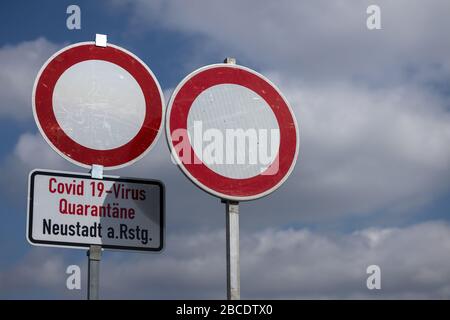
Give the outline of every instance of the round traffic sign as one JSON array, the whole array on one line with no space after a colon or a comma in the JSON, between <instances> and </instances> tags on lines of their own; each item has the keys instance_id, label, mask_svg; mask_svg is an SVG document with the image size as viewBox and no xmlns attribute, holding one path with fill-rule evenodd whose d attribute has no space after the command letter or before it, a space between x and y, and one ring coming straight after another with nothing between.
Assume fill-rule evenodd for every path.
<instances>
[{"instance_id":1,"label":"round traffic sign","mask_svg":"<svg viewBox=\"0 0 450 320\"><path fill-rule=\"evenodd\" d=\"M34 84L32 103L34 118L41 133L50 146L60 155L71 162L87 168L94 164L101 165L106 169L114 169L130 165L145 155L157 140L161 131L164 113L164 99L159 83L150 69L136 56L123 48L110 44L105 47L97 47L94 42L83 42L66 47L51 56L40 70Z\"/></svg>"},{"instance_id":2,"label":"round traffic sign","mask_svg":"<svg viewBox=\"0 0 450 320\"><path fill-rule=\"evenodd\" d=\"M203 190L223 199L239 201L256 199L272 193L285 181L293 169L298 155L299 143L298 126L291 107L276 86L260 74L248 68L232 64L215 64L200 68L187 76L175 89L168 104L166 119L166 133L167 141L173 157L185 175Z\"/></svg>"}]
</instances>

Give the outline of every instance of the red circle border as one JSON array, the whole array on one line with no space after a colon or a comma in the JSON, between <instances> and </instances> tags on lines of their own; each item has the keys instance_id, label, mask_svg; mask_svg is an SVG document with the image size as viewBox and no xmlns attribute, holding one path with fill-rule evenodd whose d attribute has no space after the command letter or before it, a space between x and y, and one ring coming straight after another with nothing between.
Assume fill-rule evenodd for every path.
<instances>
[{"instance_id":1,"label":"red circle border","mask_svg":"<svg viewBox=\"0 0 450 320\"><path fill-rule=\"evenodd\" d=\"M106 168L118 167L131 162L147 151L157 137L163 118L163 101L157 81L142 62L117 46L98 47L93 43L84 43L63 49L46 63L36 81L34 99L35 115L42 132L55 149L60 151L64 156L78 164L88 167L94 164L102 165ZM54 114L52 98L55 85L60 77L67 69L76 64L87 60L102 60L118 65L130 73L138 83L143 93L146 104L146 112L142 127L136 135L127 143L117 148L105 150L98 150L86 147L78 143L69 137L59 125Z\"/></svg>"},{"instance_id":2,"label":"red circle border","mask_svg":"<svg viewBox=\"0 0 450 320\"><path fill-rule=\"evenodd\" d=\"M192 74L184 79L180 88L176 90L171 100L170 109L167 120L169 125L168 131L171 137L167 137L170 141L169 145L173 148L172 134L179 129L187 129L187 118L193 102L203 91L213 86L221 84L234 84L244 86L260 95L271 108L275 115L280 129L280 145L278 154L274 163L278 163L279 167L276 173L272 175L261 174L253 177L242 179L236 179L223 176L215 172L199 161L191 147L190 151L196 161L189 163L180 162L187 172L194 178L193 182L209 192L213 191L224 198L233 199L254 199L265 195L268 191L277 187L289 173L296 160L298 150L298 139L296 121L287 103L275 87L260 75L238 66L216 65ZM272 168L269 166L265 173Z\"/></svg>"}]
</instances>

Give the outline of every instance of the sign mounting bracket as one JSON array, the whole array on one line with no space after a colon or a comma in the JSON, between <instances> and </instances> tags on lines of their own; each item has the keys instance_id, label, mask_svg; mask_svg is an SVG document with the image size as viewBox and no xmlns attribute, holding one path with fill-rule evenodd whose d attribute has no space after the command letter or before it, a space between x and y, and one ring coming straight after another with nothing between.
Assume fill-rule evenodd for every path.
<instances>
[{"instance_id":1,"label":"sign mounting bracket","mask_svg":"<svg viewBox=\"0 0 450 320\"><path fill-rule=\"evenodd\" d=\"M95 41L95 45L99 47L106 47L107 45L107 35L101 34L96 34Z\"/></svg>"},{"instance_id":2,"label":"sign mounting bracket","mask_svg":"<svg viewBox=\"0 0 450 320\"><path fill-rule=\"evenodd\" d=\"M103 168L105 168L101 165L93 164L91 168L90 174L91 172L91 177L97 179L103 179Z\"/></svg>"}]
</instances>

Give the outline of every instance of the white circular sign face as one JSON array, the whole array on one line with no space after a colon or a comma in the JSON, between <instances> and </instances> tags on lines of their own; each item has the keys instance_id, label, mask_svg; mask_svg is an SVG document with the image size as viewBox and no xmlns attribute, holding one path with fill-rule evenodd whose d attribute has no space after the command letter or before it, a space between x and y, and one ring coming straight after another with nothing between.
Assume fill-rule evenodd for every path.
<instances>
[{"instance_id":1,"label":"white circular sign face","mask_svg":"<svg viewBox=\"0 0 450 320\"><path fill-rule=\"evenodd\" d=\"M255 92L241 85L231 84L219 84L204 90L194 101L189 111L187 123L190 142L196 155L213 171L223 176L235 179L242 179L254 177L265 171L269 165L273 163L278 153L279 147L279 128L277 120L272 110L265 100ZM208 153L207 145L212 143L222 144L221 155ZM213 138L220 141L211 141Z\"/></svg>"},{"instance_id":2,"label":"white circular sign face","mask_svg":"<svg viewBox=\"0 0 450 320\"><path fill-rule=\"evenodd\" d=\"M173 157L185 175L200 188L220 198L237 201L252 200L268 195L282 185L293 170L298 154L299 145L298 126L291 108L276 86L260 74L248 68L230 64L214 64L199 69L186 76L175 89L168 104L166 119L166 138Z\"/></svg>"},{"instance_id":3,"label":"white circular sign face","mask_svg":"<svg viewBox=\"0 0 450 320\"><path fill-rule=\"evenodd\" d=\"M93 149L102 150L114 149L127 143L139 132L144 120L146 109L144 95L138 83L126 70L115 64L100 60L89 60L75 64L64 72L56 83L53 94L53 108L57 122L67 135L82 146Z\"/></svg>"},{"instance_id":4,"label":"white circular sign face","mask_svg":"<svg viewBox=\"0 0 450 320\"><path fill-rule=\"evenodd\" d=\"M32 105L36 123L43 137L56 152L66 159L77 165L88 168L94 164L101 165L106 169L117 169L131 164L143 157L152 147L160 135L164 116L164 98L159 84L151 70L137 56L122 48L109 43L106 47L97 47L94 42L84 42L65 47L48 59L39 72L34 84Z\"/></svg>"}]
</instances>

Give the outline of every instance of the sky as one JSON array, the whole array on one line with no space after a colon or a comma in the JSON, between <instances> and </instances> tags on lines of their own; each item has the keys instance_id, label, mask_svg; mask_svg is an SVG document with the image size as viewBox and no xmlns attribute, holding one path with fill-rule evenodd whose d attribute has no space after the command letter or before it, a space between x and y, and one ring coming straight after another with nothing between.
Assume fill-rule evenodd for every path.
<instances>
[{"instance_id":1,"label":"sky","mask_svg":"<svg viewBox=\"0 0 450 320\"><path fill-rule=\"evenodd\" d=\"M87 258L85 250L31 246L25 238L28 173L35 168L87 172L62 158L49 147L39 132L32 116L31 98L33 83L42 64L55 52L69 44L94 40L96 33L108 34L108 41L131 51L149 66L159 81L167 101L172 91L187 74L202 66L223 61L224 57L235 57L238 63L262 73L278 86L293 108L300 129L300 152L296 166L289 179L269 197L240 204L241 252L241 297L245 299L364 299L448 299L450 295L450 58L450 2L445 0L301 1L234 1L167 0L29 1L2 1L0 15L0 169L1 222L0 227L0 299L84 299L86 295ZM220 200L195 187L170 160L170 156L163 134L154 148L139 163L110 173L116 175L163 180L166 186L166 247L162 253L147 253L105 251L102 258L100 294L103 299L222 299L226 297L225 210ZM66 267L75 264L81 267L83 277L82 290L67 290L66 285ZM81 30L68 30L66 9L73 3L81 8ZM381 30L368 30L366 9L373 3L381 8ZM376 264L381 269L381 290L368 290L366 267Z\"/></svg>"}]
</instances>

